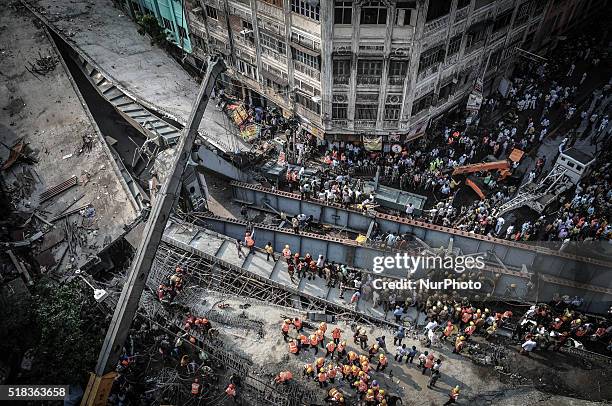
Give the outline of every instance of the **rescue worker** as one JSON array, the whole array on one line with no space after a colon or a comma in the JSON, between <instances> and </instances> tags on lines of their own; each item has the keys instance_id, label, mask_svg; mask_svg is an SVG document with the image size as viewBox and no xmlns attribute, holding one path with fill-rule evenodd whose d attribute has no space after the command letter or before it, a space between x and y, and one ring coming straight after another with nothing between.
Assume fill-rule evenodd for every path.
<instances>
[{"instance_id":1,"label":"rescue worker","mask_svg":"<svg viewBox=\"0 0 612 406\"><path fill-rule=\"evenodd\" d=\"M497 322L493 322L493 324L486 329L486 335L485 339L489 339L495 334L498 325Z\"/></svg>"},{"instance_id":2,"label":"rescue worker","mask_svg":"<svg viewBox=\"0 0 612 406\"><path fill-rule=\"evenodd\" d=\"M441 359L437 359L431 369L431 376L429 382L427 386L430 390L434 388L437 381L440 377L441 373L440 371L441 363Z\"/></svg>"},{"instance_id":3,"label":"rescue worker","mask_svg":"<svg viewBox=\"0 0 612 406\"><path fill-rule=\"evenodd\" d=\"M282 371L276 376L274 380L276 384L287 384L293 377L291 372L289 371Z\"/></svg>"},{"instance_id":4,"label":"rescue worker","mask_svg":"<svg viewBox=\"0 0 612 406\"><path fill-rule=\"evenodd\" d=\"M315 336L317 337L317 341L321 344L321 348L325 348L324 341L324 333L319 329L318 328L315 332Z\"/></svg>"},{"instance_id":5,"label":"rescue worker","mask_svg":"<svg viewBox=\"0 0 612 406\"><path fill-rule=\"evenodd\" d=\"M376 399L381 405L383 401L386 401L385 397L385 393L386 393L384 389L380 389L376 395Z\"/></svg>"},{"instance_id":6,"label":"rescue worker","mask_svg":"<svg viewBox=\"0 0 612 406\"><path fill-rule=\"evenodd\" d=\"M455 341L455 345L453 351L453 353L458 354L460 354L462 350L465 346L465 337L463 336L458 336Z\"/></svg>"},{"instance_id":7,"label":"rescue worker","mask_svg":"<svg viewBox=\"0 0 612 406\"><path fill-rule=\"evenodd\" d=\"M368 352L368 360L371 361L374 356L378 353L379 348L378 344L373 344L370 348Z\"/></svg>"},{"instance_id":8,"label":"rescue worker","mask_svg":"<svg viewBox=\"0 0 612 406\"><path fill-rule=\"evenodd\" d=\"M289 341L289 351L291 354L298 355L299 353L299 348L295 340L293 340L293 339Z\"/></svg>"},{"instance_id":9,"label":"rescue worker","mask_svg":"<svg viewBox=\"0 0 612 406\"><path fill-rule=\"evenodd\" d=\"M360 398L362 398L365 394L368 388L368 387L367 383L362 380L356 380L353 385L354 385Z\"/></svg>"},{"instance_id":10,"label":"rescue worker","mask_svg":"<svg viewBox=\"0 0 612 406\"><path fill-rule=\"evenodd\" d=\"M295 317L293 323L294 326L297 332L301 332L302 328L303 328L302 323L302 321L297 317Z\"/></svg>"},{"instance_id":11,"label":"rescue worker","mask_svg":"<svg viewBox=\"0 0 612 406\"><path fill-rule=\"evenodd\" d=\"M470 321L468 327L467 326L464 330L464 332L467 338L470 338L475 331L476 329L475 323L472 321Z\"/></svg>"},{"instance_id":12,"label":"rescue worker","mask_svg":"<svg viewBox=\"0 0 612 406\"><path fill-rule=\"evenodd\" d=\"M449 400L442 406L447 406L456 403L457 399L458 399L460 390L458 385L451 389L449 396Z\"/></svg>"},{"instance_id":13,"label":"rescue worker","mask_svg":"<svg viewBox=\"0 0 612 406\"><path fill-rule=\"evenodd\" d=\"M422 371L422 374L425 375L427 371L428 370L429 370L433 367L434 363L434 356L433 354L429 354L425 360L424 363Z\"/></svg>"},{"instance_id":14,"label":"rescue worker","mask_svg":"<svg viewBox=\"0 0 612 406\"><path fill-rule=\"evenodd\" d=\"M312 334L310 337L310 348L315 350L315 355L319 354L318 353L318 340L315 334Z\"/></svg>"},{"instance_id":15,"label":"rescue worker","mask_svg":"<svg viewBox=\"0 0 612 406\"><path fill-rule=\"evenodd\" d=\"M376 404L376 400L374 392L372 389L368 389L365 395L364 399L366 403L366 405L373 406Z\"/></svg>"},{"instance_id":16,"label":"rescue worker","mask_svg":"<svg viewBox=\"0 0 612 406\"><path fill-rule=\"evenodd\" d=\"M340 405L344 405L344 397L340 391L336 388L330 388L328 392L328 397L327 395L326 401L336 404Z\"/></svg>"},{"instance_id":17,"label":"rescue worker","mask_svg":"<svg viewBox=\"0 0 612 406\"><path fill-rule=\"evenodd\" d=\"M299 337L299 345L300 349L305 349L308 347L309 343L309 338L304 334L300 334Z\"/></svg>"},{"instance_id":18,"label":"rescue worker","mask_svg":"<svg viewBox=\"0 0 612 406\"><path fill-rule=\"evenodd\" d=\"M292 253L289 245L285 245L285 246L282 252L283 257L284 257L288 264L291 263L292 257Z\"/></svg>"},{"instance_id":19,"label":"rescue worker","mask_svg":"<svg viewBox=\"0 0 612 406\"><path fill-rule=\"evenodd\" d=\"M327 345L326 346L327 353L326 353L325 357L332 355L332 359L333 358L333 354L336 348L336 343L335 345L334 341L329 341Z\"/></svg>"},{"instance_id":20,"label":"rescue worker","mask_svg":"<svg viewBox=\"0 0 612 406\"><path fill-rule=\"evenodd\" d=\"M341 331L337 326L332 332L332 338L335 344L339 344L340 342L341 335Z\"/></svg>"},{"instance_id":21,"label":"rescue worker","mask_svg":"<svg viewBox=\"0 0 612 406\"><path fill-rule=\"evenodd\" d=\"M236 394L236 386L232 383L230 383L227 387L225 391L226 395L233 401L231 402L235 402Z\"/></svg>"},{"instance_id":22,"label":"rescue worker","mask_svg":"<svg viewBox=\"0 0 612 406\"><path fill-rule=\"evenodd\" d=\"M245 235L245 239L244 237L246 247L249 249L249 253L255 254L254 250L255 244L255 242L253 238L250 233L247 232Z\"/></svg>"},{"instance_id":23,"label":"rescue worker","mask_svg":"<svg viewBox=\"0 0 612 406\"><path fill-rule=\"evenodd\" d=\"M327 387L327 375L324 369L322 367L319 371L318 378L319 386L322 388Z\"/></svg>"},{"instance_id":24,"label":"rescue worker","mask_svg":"<svg viewBox=\"0 0 612 406\"><path fill-rule=\"evenodd\" d=\"M385 354L380 354L378 362L376 369L376 371L384 371L388 363L388 360Z\"/></svg>"},{"instance_id":25,"label":"rescue worker","mask_svg":"<svg viewBox=\"0 0 612 406\"><path fill-rule=\"evenodd\" d=\"M353 351L349 351L347 355L347 357L349 361L350 364L355 364L356 359L357 361L358 355Z\"/></svg>"},{"instance_id":26,"label":"rescue worker","mask_svg":"<svg viewBox=\"0 0 612 406\"><path fill-rule=\"evenodd\" d=\"M318 357L315 362L316 370L318 370L322 369L325 363L325 359L322 357Z\"/></svg>"},{"instance_id":27,"label":"rescue worker","mask_svg":"<svg viewBox=\"0 0 612 406\"><path fill-rule=\"evenodd\" d=\"M286 341L287 342L289 338L289 332L291 325L291 320L289 319L285 319L283 324L281 328L282 333L284 341Z\"/></svg>"},{"instance_id":28,"label":"rescue worker","mask_svg":"<svg viewBox=\"0 0 612 406\"><path fill-rule=\"evenodd\" d=\"M441 340L445 341L450 337L453 332L455 328L455 327L451 321L448 321L446 326L443 332L443 334L441 338Z\"/></svg>"},{"instance_id":29,"label":"rescue worker","mask_svg":"<svg viewBox=\"0 0 612 406\"><path fill-rule=\"evenodd\" d=\"M314 378L315 374L312 364L308 363L304 365L303 372L303 376L308 376L306 377Z\"/></svg>"},{"instance_id":30,"label":"rescue worker","mask_svg":"<svg viewBox=\"0 0 612 406\"><path fill-rule=\"evenodd\" d=\"M335 365L330 364L328 367L327 375L328 379L332 384L335 383L335 379L338 371Z\"/></svg>"},{"instance_id":31,"label":"rescue worker","mask_svg":"<svg viewBox=\"0 0 612 406\"><path fill-rule=\"evenodd\" d=\"M336 350L336 354L338 359L339 359L343 358L346 354L346 341L342 341L337 345Z\"/></svg>"}]
</instances>

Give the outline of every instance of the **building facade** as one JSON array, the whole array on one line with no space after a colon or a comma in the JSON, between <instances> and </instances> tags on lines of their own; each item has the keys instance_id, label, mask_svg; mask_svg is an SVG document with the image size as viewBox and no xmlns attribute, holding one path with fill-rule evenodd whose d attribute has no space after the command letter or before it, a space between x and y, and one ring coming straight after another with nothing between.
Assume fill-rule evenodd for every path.
<instances>
[{"instance_id":1,"label":"building facade","mask_svg":"<svg viewBox=\"0 0 612 406\"><path fill-rule=\"evenodd\" d=\"M412 138L422 134L427 125L448 110L465 102L477 81L486 93L495 88L500 77L509 75L517 52L534 48L536 34L546 30L542 25L552 0L218 0L185 0L194 57L202 57L209 53L223 54L232 67L229 74L240 96L256 104L273 104L283 109L286 115L296 114L301 118L305 129L317 136L332 139L357 140L364 135L381 135L384 141Z\"/></svg>"},{"instance_id":2,"label":"building facade","mask_svg":"<svg viewBox=\"0 0 612 406\"><path fill-rule=\"evenodd\" d=\"M168 36L169 41L187 53L191 54L192 48L189 33L189 26L183 8L183 0L121 0L122 7L129 12L134 20L143 14L147 14L155 16L160 26L164 28Z\"/></svg>"}]
</instances>

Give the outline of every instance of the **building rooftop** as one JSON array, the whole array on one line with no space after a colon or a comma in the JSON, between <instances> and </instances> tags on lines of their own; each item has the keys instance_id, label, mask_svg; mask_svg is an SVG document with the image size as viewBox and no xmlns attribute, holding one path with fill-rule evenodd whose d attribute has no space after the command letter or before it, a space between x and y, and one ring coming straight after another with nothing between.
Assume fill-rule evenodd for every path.
<instances>
[{"instance_id":1,"label":"building rooftop","mask_svg":"<svg viewBox=\"0 0 612 406\"><path fill-rule=\"evenodd\" d=\"M94 65L117 87L134 97L146 107L153 108L183 124L187 122L193 102L197 96L199 85L176 61L163 50L151 44L150 37L137 34L137 25L122 11L114 7L110 0L28 0L27 3L35 8L44 20L72 46ZM241 150L251 149L241 138L231 134L222 113L216 109L213 103L209 103L200 127L200 132L219 148L227 152L235 151L237 142Z\"/></svg>"},{"instance_id":2,"label":"building rooftop","mask_svg":"<svg viewBox=\"0 0 612 406\"><path fill-rule=\"evenodd\" d=\"M37 28L30 16L23 11L12 10L0 14L0 27L4 28L0 37L0 72L0 106L0 141L10 147L22 139L38 162L30 164L17 161L1 173L17 207L15 211L17 215L28 220L22 235L28 236L37 230L44 233L29 250L40 264L52 269L61 261L66 265L73 257L73 266L81 266L112 241L123 235L125 225L132 223L139 215L136 203L131 195L115 161L110 158L108 149L97 129L96 125L80 98L56 48L43 29ZM42 56L57 62L47 74L34 74L31 65ZM69 188L45 200L43 192L70 179ZM88 204L92 209L57 219L56 218ZM9 149L1 148L0 159L5 163L9 155ZM19 240L22 232L9 229L13 233L11 241ZM52 225L47 224L36 216L43 218Z\"/></svg>"}]
</instances>

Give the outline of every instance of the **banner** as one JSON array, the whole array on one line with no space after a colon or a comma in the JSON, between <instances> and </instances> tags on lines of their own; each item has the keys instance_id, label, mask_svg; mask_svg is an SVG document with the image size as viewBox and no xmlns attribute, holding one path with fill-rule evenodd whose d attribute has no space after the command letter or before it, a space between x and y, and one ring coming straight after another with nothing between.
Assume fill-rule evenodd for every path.
<instances>
[{"instance_id":1,"label":"banner","mask_svg":"<svg viewBox=\"0 0 612 406\"><path fill-rule=\"evenodd\" d=\"M258 137L260 130L260 126L257 124L253 123L246 126L244 128L240 133L240 134L245 141L250 141L257 137Z\"/></svg>"},{"instance_id":2,"label":"banner","mask_svg":"<svg viewBox=\"0 0 612 406\"><path fill-rule=\"evenodd\" d=\"M428 123L430 122L426 121L412 128L408 134L407 139L408 140L414 139L422 136L425 135L428 125Z\"/></svg>"},{"instance_id":3,"label":"banner","mask_svg":"<svg viewBox=\"0 0 612 406\"><path fill-rule=\"evenodd\" d=\"M244 105L241 104L234 109L232 113L232 118L237 125L239 126L245 121L249 118L249 115L244 106Z\"/></svg>"},{"instance_id":4,"label":"banner","mask_svg":"<svg viewBox=\"0 0 612 406\"><path fill-rule=\"evenodd\" d=\"M378 151L382 150L382 136L363 136L363 140L364 148L369 151Z\"/></svg>"}]
</instances>

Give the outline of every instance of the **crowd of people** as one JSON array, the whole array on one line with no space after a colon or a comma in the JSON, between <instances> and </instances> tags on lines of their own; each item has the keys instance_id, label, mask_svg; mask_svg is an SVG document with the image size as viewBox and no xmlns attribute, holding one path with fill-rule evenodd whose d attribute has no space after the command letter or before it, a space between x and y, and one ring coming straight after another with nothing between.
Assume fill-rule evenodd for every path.
<instances>
[{"instance_id":1,"label":"crowd of people","mask_svg":"<svg viewBox=\"0 0 612 406\"><path fill-rule=\"evenodd\" d=\"M592 38L584 36L575 41L568 41L544 61L525 62L518 70L505 95L495 95L486 101L481 116L490 118L466 129L464 125L455 123L436 131L436 135L402 144L398 142L390 150L370 151L362 143L338 141L327 143L321 168L315 176L305 175L304 168L287 170L285 181L289 191L299 191L302 197L364 210L376 207L374 192L364 193L363 175L373 176L378 171L379 182L401 189L425 195L434 203L421 214L420 220L440 225L455 227L465 231L519 241L544 239L554 241L590 239L609 239L612 230L609 225L610 209L609 167L608 160L610 153L604 149L592 169L594 176L585 177L577 187L574 199L559 196L564 208L558 215L513 221L496 215L495 209L512 198L524 175L524 181L536 183L546 177L544 169L554 163L557 157L544 154L535 157L533 169L524 169L529 165L508 161L515 176L512 181L498 170L480 173L486 198L466 204L455 199L462 178L453 177L453 170L459 166L483 162L488 156L492 160L506 160L514 149L533 154L551 135L553 127L564 130L580 127L584 119L588 124L581 134L587 134L592 130L606 145L610 145L610 127L607 111L611 84L604 84L592 94L584 79L605 59L605 49ZM560 144L559 151L567 149L578 139L578 132L570 131ZM406 207L406 216L417 217L413 207ZM507 112L500 118L493 117L500 108ZM580 104L584 97L593 103Z\"/></svg>"},{"instance_id":2,"label":"crowd of people","mask_svg":"<svg viewBox=\"0 0 612 406\"><path fill-rule=\"evenodd\" d=\"M302 377L316 381L320 388L328 388L326 400L331 404L344 405L346 396L351 394L364 404L372 406L383 406L396 404L398 397L390 394L375 378L377 374L383 374L389 364L386 336L376 337L373 344L368 345L368 337L365 329L356 327L353 336L353 343L359 348L355 351L347 348L347 341L343 337L343 331L336 326L331 332L331 336L326 340L327 322L322 322L313 327L309 337L304 331L304 324L299 318L284 320L281 327L281 334L288 343L288 352L296 356L302 353L310 353L317 358L303 366ZM416 365L423 375L430 375L428 388L433 389L440 376L442 360L428 351L423 351L418 357ZM396 336L393 343L399 345L394 360L401 363L404 355L407 355L406 364L412 364L418 351L414 345L410 351ZM457 386L451 390L447 404L455 403L461 389ZM285 382L289 371L283 371L283 376L278 377L281 382ZM319 346L326 356L319 356Z\"/></svg>"}]
</instances>

